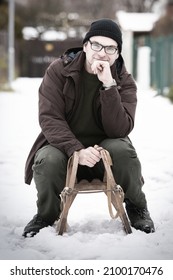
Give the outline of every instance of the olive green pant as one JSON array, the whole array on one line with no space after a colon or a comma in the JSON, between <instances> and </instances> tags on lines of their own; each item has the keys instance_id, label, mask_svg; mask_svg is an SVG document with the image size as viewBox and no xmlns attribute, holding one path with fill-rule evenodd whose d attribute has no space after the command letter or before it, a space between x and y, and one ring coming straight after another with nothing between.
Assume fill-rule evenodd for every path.
<instances>
[{"instance_id":1,"label":"olive green pant","mask_svg":"<svg viewBox=\"0 0 173 280\"><path fill-rule=\"evenodd\" d=\"M36 152L33 168L34 179L38 194L37 192L38 201L37 199L38 214L46 221L50 224L53 224L60 214L60 196L59 196L65 185L67 163L68 157L61 151L50 145L46 145ZM142 191L142 187L144 182L141 172L141 165L134 148L129 138L120 138L116 139L107 139L101 142L100 146L109 151L113 162L112 171L116 182L123 188L125 195L125 199L128 199L139 208L142 208L146 206L146 200L145 195ZM103 179L104 171L104 167L102 161L101 161L91 168L79 165L77 173L77 178L80 182L81 179L86 179L90 181L95 178Z\"/></svg>"}]
</instances>

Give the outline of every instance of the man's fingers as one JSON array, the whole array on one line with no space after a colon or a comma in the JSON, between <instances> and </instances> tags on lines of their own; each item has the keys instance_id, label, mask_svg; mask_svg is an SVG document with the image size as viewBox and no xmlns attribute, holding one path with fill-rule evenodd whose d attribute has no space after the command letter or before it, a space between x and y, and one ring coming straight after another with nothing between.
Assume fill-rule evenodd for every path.
<instances>
[{"instance_id":1,"label":"man's fingers","mask_svg":"<svg viewBox=\"0 0 173 280\"><path fill-rule=\"evenodd\" d=\"M101 157L100 152L96 149L93 147L89 147L85 149L83 149L80 151L79 152L79 164L84 165L88 165L86 166L92 167L98 162L100 161Z\"/></svg>"},{"instance_id":2,"label":"man's fingers","mask_svg":"<svg viewBox=\"0 0 173 280\"><path fill-rule=\"evenodd\" d=\"M103 150L103 148L97 145L94 145L94 147L97 151L101 152L99 151Z\"/></svg>"},{"instance_id":3,"label":"man's fingers","mask_svg":"<svg viewBox=\"0 0 173 280\"><path fill-rule=\"evenodd\" d=\"M98 150L93 147L90 147L93 149L90 150L91 154L90 155L93 159L98 160L96 159L100 160L101 156L99 150Z\"/></svg>"}]
</instances>

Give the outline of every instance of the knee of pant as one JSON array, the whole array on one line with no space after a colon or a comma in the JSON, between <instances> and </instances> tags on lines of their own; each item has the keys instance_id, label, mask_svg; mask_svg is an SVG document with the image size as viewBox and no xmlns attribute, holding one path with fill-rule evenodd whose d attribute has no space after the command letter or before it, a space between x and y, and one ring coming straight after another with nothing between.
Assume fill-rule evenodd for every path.
<instances>
[{"instance_id":1,"label":"knee of pant","mask_svg":"<svg viewBox=\"0 0 173 280\"><path fill-rule=\"evenodd\" d=\"M133 158L137 158L137 155L135 150L133 146L129 140L125 138L121 138L117 139L107 139L101 143L103 148L104 148L109 151L110 154L113 161L116 160L120 159L124 159L124 161L126 161Z\"/></svg>"},{"instance_id":2,"label":"knee of pant","mask_svg":"<svg viewBox=\"0 0 173 280\"><path fill-rule=\"evenodd\" d=\"M47 155L43 160L47 166L52 166L50 167L59 166L65 165L66 161L65 162L64 158L57 156L59 155L53 154L47 154Z\"/></svg>"},{"instance_id":3,"label":"knee of pant","mask_svg":"<svg viewBox=\"0 0 173 280\"><path fill-rule=\"evenodd\" d=\"M63 154L63 153L56 149L56 150L48 148L44 153L42 153L38 154L35 159L34 165L33 166L33 170L38 173L43 174L54 174L55 172L57 175L60 170L65 170L66 172L67 162L67 156Z\"/></svg>"}]
</instances>

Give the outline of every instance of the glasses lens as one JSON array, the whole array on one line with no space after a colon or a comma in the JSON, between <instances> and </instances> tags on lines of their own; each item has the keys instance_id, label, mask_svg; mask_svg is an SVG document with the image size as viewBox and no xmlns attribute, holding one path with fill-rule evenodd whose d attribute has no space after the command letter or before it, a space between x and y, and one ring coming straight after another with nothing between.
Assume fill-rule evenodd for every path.
<instances>
[{"instance_id":1,"label":"glasses lens","mask_svg":"<svg viewBox=\"0 0 173 280\"><path fill-rule=\"evenodd\" d=\"M94 51L100 51L102 47L100 44L96 43L91 43L91 46Z\"/></svg>"},{"instance_id":2,"label":"glasses lens","mask_svg":"<svg viewBox=\"0 0 173 280\"><path fill-rule=\"evenodd\" d=\"M117 48L112 46L109 46L105 48L105 52L108 54L114 54L117 50Z\"/></svg>"}]
</instances>

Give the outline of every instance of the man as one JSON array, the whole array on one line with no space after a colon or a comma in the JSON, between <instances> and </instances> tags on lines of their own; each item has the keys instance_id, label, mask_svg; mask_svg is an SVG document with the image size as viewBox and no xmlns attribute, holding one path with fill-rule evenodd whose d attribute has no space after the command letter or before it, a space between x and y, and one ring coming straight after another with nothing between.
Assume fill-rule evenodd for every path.
<instances>
[{"instance_id":1,"label":"man","mask_svg":"<svg viewBox=\"0 0 173 280\"><path fill-rule=\"evenodd\" d=\"M24 229L23 237L33 236L43 228L54 223L59 217L61 212L60 205L60 194L65 184L67 161L74 151L79 151L79 166L77 174L78 180L85 179L90 181L95 178L103 179L104 170L98 146L109 151L113 162L112 170L116 181L121 185L125 193L125 203L128 216L133 227L147 233L154 232L154 225L150 217L145 196L141 189L143 184L143 178L141 174L141 166L135 150L128 136L134 126L135 111L137 102L136 93L136 85L131 75L127 73L121 54L122 46L122 34L117 24L109 19L103 19L93 22L83 41L83 48L70 50L65 53L62 57L56 60L49 66L39 89L39 121L42 130L31 150L26 163L26 174L25 183L30 184L33 175L38 194L37 206L38 212Z\"/></svg>"}]
</instances>

